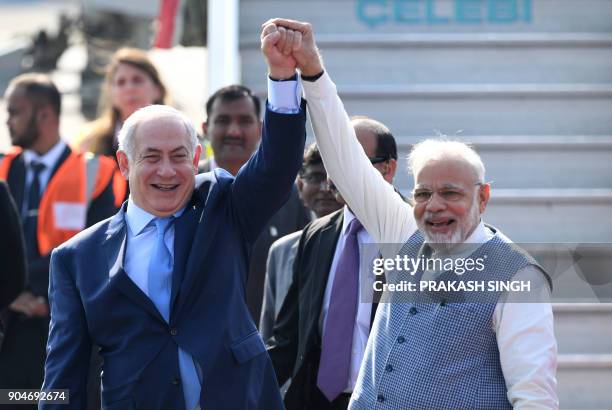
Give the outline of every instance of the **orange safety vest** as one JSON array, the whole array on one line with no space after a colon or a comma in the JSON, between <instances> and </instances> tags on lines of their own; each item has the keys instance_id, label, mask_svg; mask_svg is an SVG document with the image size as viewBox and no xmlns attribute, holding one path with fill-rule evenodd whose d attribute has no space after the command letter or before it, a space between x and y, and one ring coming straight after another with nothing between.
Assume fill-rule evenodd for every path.
<instances>
[{"instance_id":1,"label":"orange safety vest","mask_svg":"<svg viewBox=\"0 0 612 410\"><path fill-rule=\"evenodd\" d=\"M50 253L52 249L58 246L85 228L87 211L90 202L101 194L109 183L115 171L116 165L112 159L87 153L79 153L73 151L62 164L50 180L43 193L40 203L38 213L37 234L39 253L44 256ZM23 152L19 147L13 147L4 157L0 164L0 179L6 180L13 160Z\"/></svg>"}]
</instances>

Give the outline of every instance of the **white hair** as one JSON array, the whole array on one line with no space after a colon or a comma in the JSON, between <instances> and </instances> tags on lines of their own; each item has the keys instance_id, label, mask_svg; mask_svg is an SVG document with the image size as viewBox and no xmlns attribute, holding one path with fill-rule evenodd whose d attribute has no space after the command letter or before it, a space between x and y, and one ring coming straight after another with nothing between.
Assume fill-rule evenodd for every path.
<instances>
[{"instance_id":1,"label":"white hair","mask_svg":"<svg viewBox=\"0 0 612 410\"><path fill-rule=\"evenodd\" d=\"M464 142L442 139L427 139L414 145L408 157L408 168L415 179L419 172L429 161L436 160L460 160L470 165L478 182L485 183L485 167L478 153L470 146Z\"/></svg>"},{"instance_id":2,"label":"white hair","mask_svg":"<svg viewBox=\"0 0 612 410\"><path fill-rule=\"evenodd\" d=\"M129 161L132 162L134 158L135 143L134 138L137 128L144 120L154 118L171 117L179 119L184 124L189 140L189 144L188 148L191 156L193 155L198 144L198 140L197 131L188 117L180 111L170 106L164 105L150 105L139 109L129 116L123 124L118 136L119 150L124 151L127 156Z\"/></svg>"}]
</instances>

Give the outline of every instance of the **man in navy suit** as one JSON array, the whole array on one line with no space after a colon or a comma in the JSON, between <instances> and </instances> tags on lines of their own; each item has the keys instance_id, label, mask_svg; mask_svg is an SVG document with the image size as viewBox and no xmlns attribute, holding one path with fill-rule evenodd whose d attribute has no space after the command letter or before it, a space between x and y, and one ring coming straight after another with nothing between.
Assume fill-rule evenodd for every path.
<instances>
[{"instance_id":1,"label":"man in navy suit","mask_svg":"<svg viewBox=\"0 0 612 410\"><path fill-rule=\"evenodd\" d=\"M274 26L262 32L262 47L270 69L269 98L263 126L263 137L259 149L235 177L222 170L195 176L201 150L195 130L180 112L165 106L149 106L134 113L125 123L119 135L118 161L122 172L129 180L130 198L116 215L79 234L53 252L49 293L51 320L43 389L70 389L70 408L85 409L87 373L92 342L98 345L103 359L102 404L105 409L279 409L283 408L272 365L245 302L245 293L250 247L267 221L287 200L301 163L305 137L305 106L294 100L289 104L280 96L285 82L275 81L295 77L295 60L284 53L281 47L298 47L301 39L287 39ZM39 408L50 409L56 405L42 403Z\"/></svg>"}]
</instances>

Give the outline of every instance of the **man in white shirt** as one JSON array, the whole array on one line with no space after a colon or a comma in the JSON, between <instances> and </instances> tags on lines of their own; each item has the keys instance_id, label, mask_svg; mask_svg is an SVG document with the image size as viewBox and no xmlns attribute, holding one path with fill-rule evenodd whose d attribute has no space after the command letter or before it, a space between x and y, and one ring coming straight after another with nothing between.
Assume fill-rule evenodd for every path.
<instances>
[{"instance_id":1,"label":"man in white shirt","mask_svg":"<svg viewBox=\"0 0 612 410\"><path fill-rule=\"evenodd\" d=\"M391 244L382 248L383 257L390 258L401 255L417 258L424 255L459 258L466 249L458 243L476 243L467 256L474 257L487 253L489 257L484 273L497 280L529 279L537 291L530 296L543 303L512 303L514 295L500 292L492 294L497 303L479 304L415 303L386 303L378 310L350 406L351 409L500 408L558 408L555 373L557 352L551 305L545 301L550 293L546 276L532 259L514 249L508 239L499 230L483 224L480 217L485 210L491 189L484 179L484 166L476 153L462 143L428 141L415 148L411 155L410 167L415 179L414 209L397 197L390 186L381 183L380 175L372 169L355 139L354 132L332 81L324 71L310 24L276 18L268 22L293 33L286 38L299 37L300 43L292 47L292 53L302 74L303 86L317 141L328 173L355 214L378 244ZM439 272L417 272L437 276Z\"/></svg>"}]
</instances>

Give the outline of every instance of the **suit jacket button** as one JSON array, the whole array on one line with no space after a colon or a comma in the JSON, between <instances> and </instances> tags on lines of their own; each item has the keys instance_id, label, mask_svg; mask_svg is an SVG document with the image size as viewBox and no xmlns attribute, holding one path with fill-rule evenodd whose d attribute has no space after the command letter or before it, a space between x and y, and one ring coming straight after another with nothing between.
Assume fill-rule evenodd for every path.
<instances>
[{"instance_id":1,"label":"suit jacket button","mask_svg":"<svg viewBox=\"0 0 612 410\"><path fill-rule=\"evenodd\" d=\"M410 314L413 315L417 314L417 310L414 306L410 308L409 311Z\"/></svg>"},{"instance_id":2,"label":"suit jacket button","mask_svg":"<svg viewBox=\"0 0 612 410\"><path fill-rule=\"evenodd\" d=\"M381 394L380 393L377 397L377 401L381 403L385 401L385 397Z\"/></svg>"},{"instance_id":3,"label":"suit jacket button","mask_svg":"<svg viewBox=\"0 0 612 410\"><path fill-rule=\"evenodd\" d=\"M172 328L170 329L170 333L172 336L176 336L178 334L178 330L176 328Z\"/></svg>"},{"instance_id":4,"label":"suit jacket button","mask_svg":"<svg viewBox=\"0 0 612 410\"><path fill-rule=\"evenodd\" d=\"M386 366L385 370L388 372L392 372L393 370L393 366L389 364L389 365Z\"/></svg>"},{"instance_id":5,"label":"suit jacket button","mask_svg":"<svg viewBox=\"0 0 612 410\"><path fill-rule=\"evenodd\" d=\"M403 336L399 336L397 339L398 344L401 344L405 342L405 337Z\"/></svg>"},{"instance_id":6,"label":"suit jacket button","mask_svg":"<svg viewBox=\"0 0 612 410\"><path fill-rule=\"evenodd\" d=\"M181 381L179 377L175 377L172 381L172 384L175 385L179 385Z\"/></svg>"}]
</instances>

